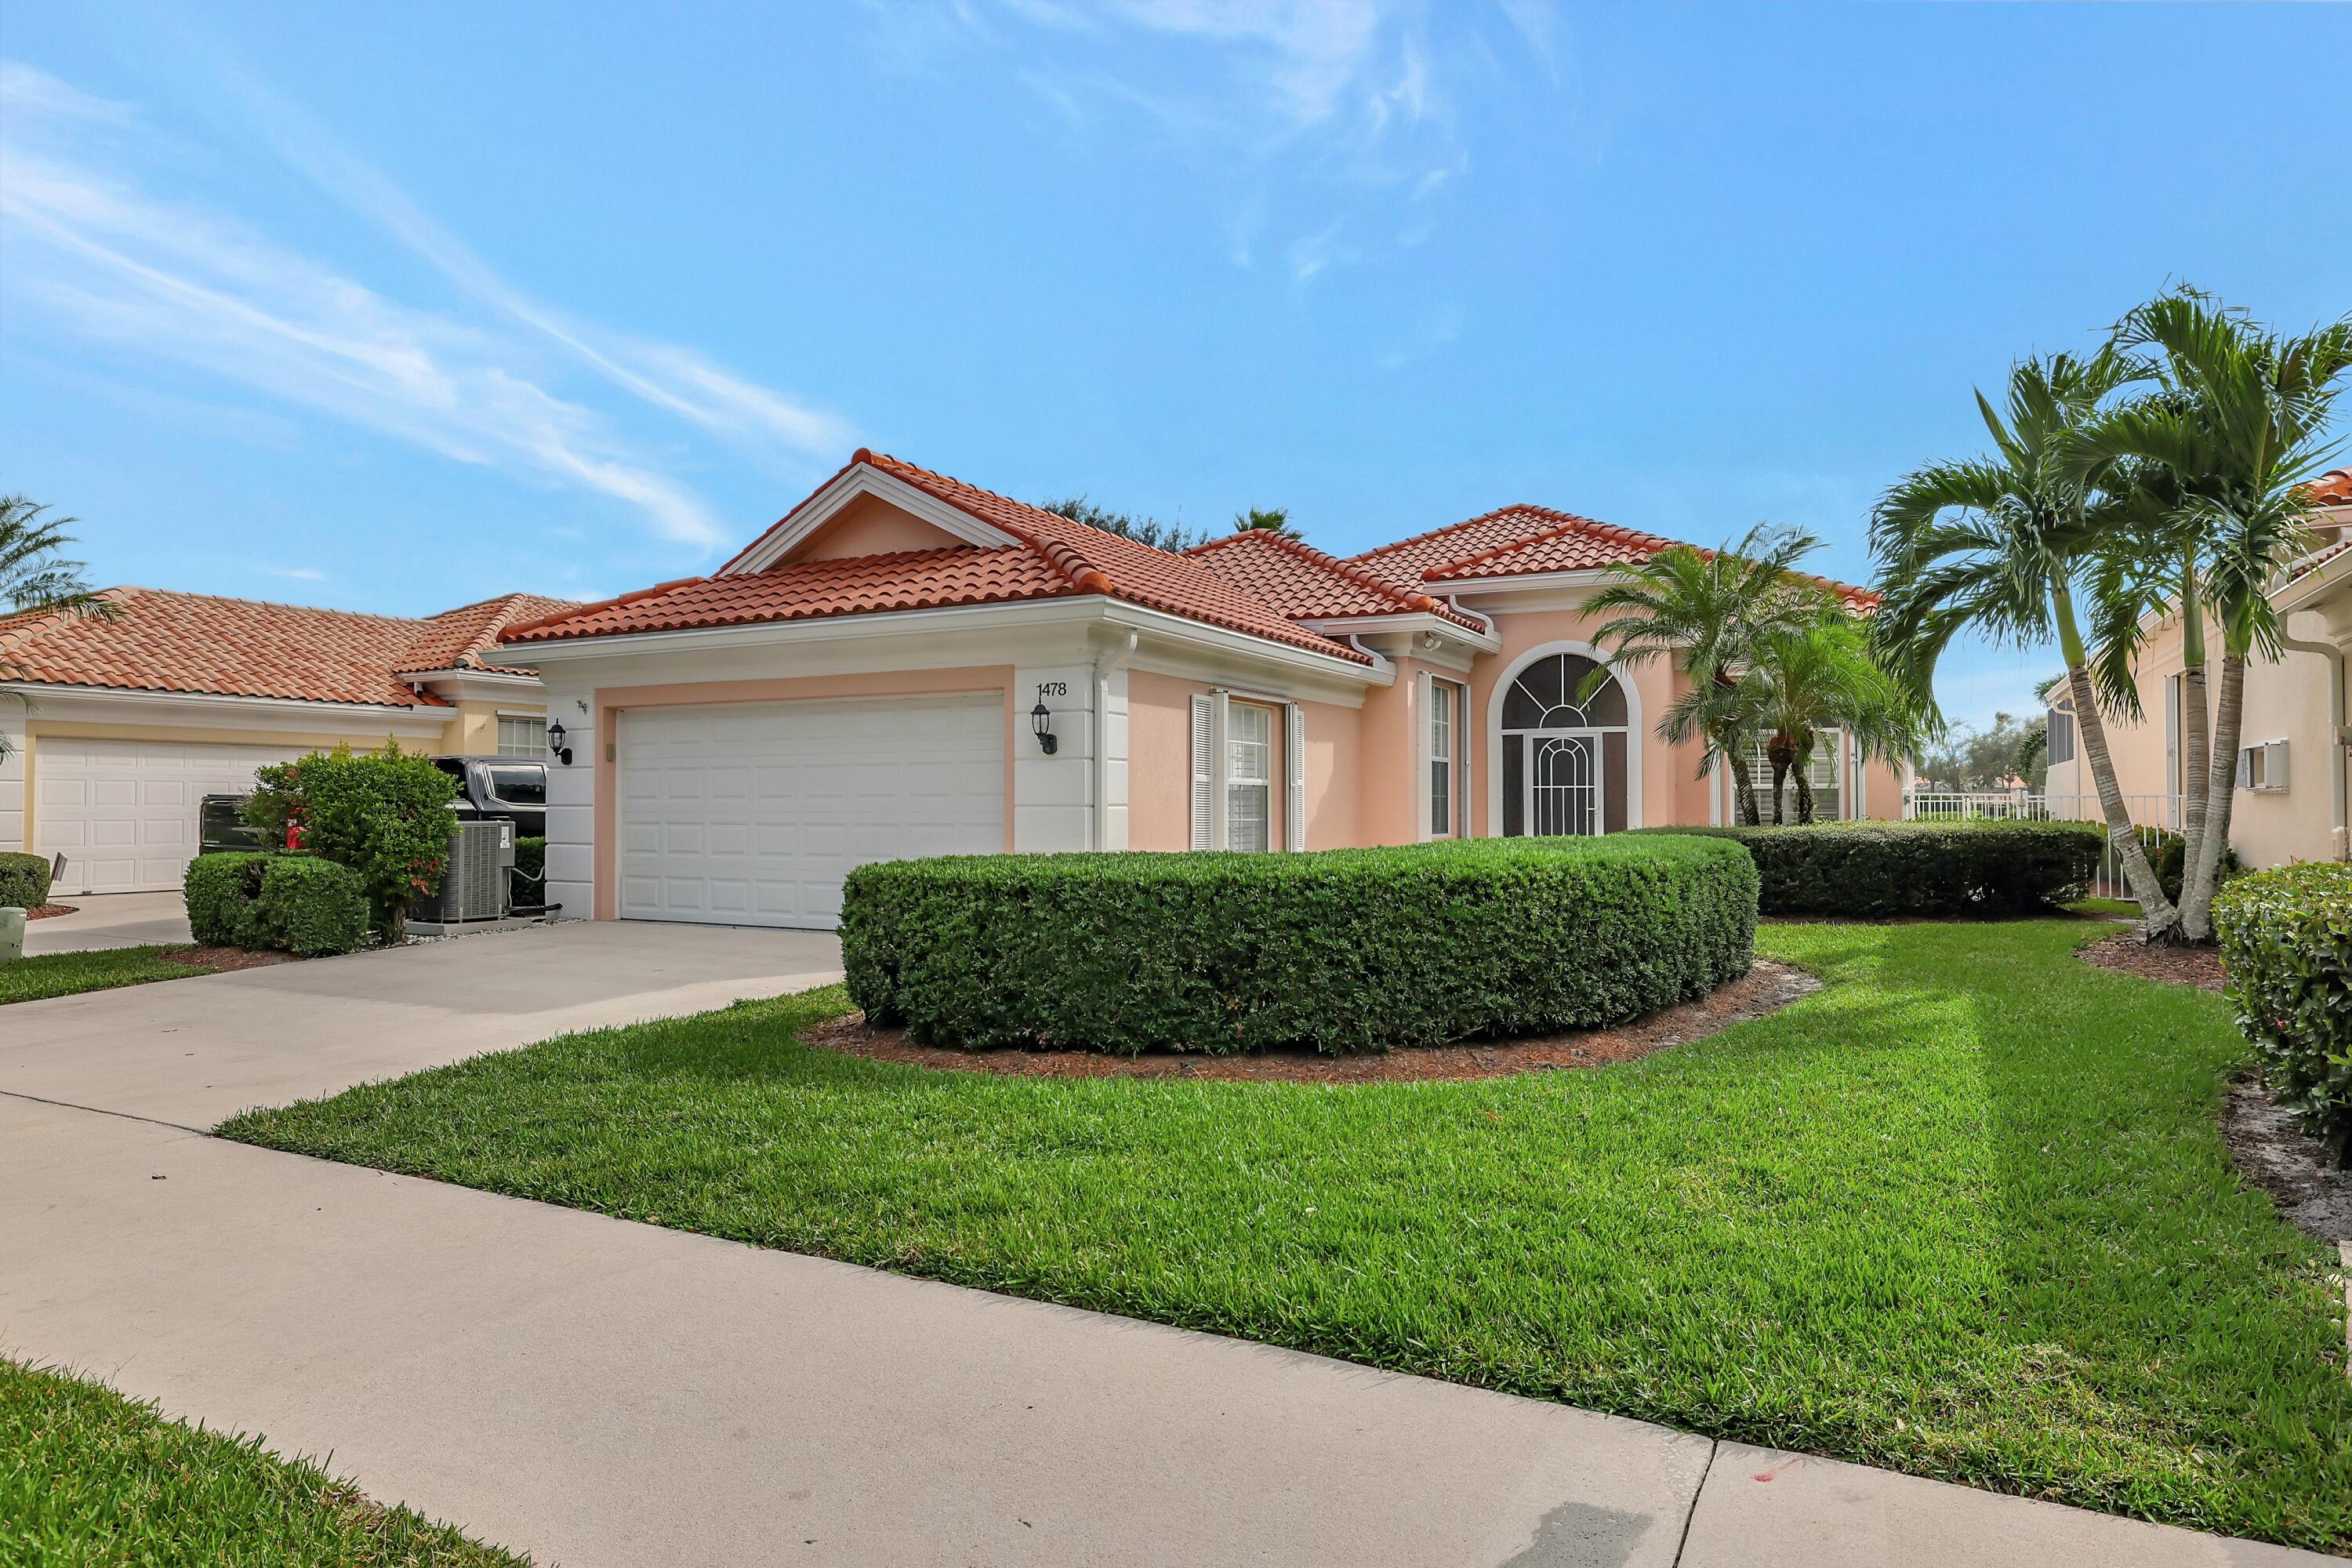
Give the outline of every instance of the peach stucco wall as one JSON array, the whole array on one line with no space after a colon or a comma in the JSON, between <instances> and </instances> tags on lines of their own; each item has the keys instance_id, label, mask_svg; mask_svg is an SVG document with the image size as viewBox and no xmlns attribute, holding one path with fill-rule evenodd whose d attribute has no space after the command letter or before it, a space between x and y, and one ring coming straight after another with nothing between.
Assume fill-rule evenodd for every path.
<instances>
[{"instance_id":1,"label":"peach stucco wall","mask_svg":"<svg viewBox=\"0 0 2352 1568\"><path fill-rule=\"evenodd\" d=\"M1129 844L1138 850L1181 850L1191 844L1191 700L1212 690L1210 684L1139 669L1128 676L1129 791ZM1352 710L1323 703L1301 702L1305 733L1304 792L1307 845L1309 849L1345 847L1367 841L1358 837L1358 794L1364 773L1358 714ZM1277 710L1274 726L1274 839L1283 843L1287 821L1287 730Z\"/></svg>"},{"instance_id":2,"label":"peach stucco wall","mask_svg":"<svg viewBox=\"0 0 2352 1568\"><path fill-rule=\"evenodd\" d=\"M936 549L966 542L871 494L856 497L791 553L794 561L831 560L897 552Z\"/></svg>"}]
</instances>

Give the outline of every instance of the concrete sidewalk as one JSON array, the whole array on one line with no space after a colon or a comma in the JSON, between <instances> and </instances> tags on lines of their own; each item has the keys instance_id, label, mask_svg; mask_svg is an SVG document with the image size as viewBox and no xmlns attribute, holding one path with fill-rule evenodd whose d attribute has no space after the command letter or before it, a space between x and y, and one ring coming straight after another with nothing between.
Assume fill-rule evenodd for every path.
<instances>
[{"instance_id":1,"label":"concrete sidewalk","mask_svg":"<svg viewBox=\"0 0 2352 1568\"><path fill-rule=\"evenodd\" d=\"M58 952L106 949L151 944L186 944L192 941L183 894L176 891L59 896L55 901L70 905L76 912L28 921L25 950L28 956Z\"/></svg>"},{"instance_id":2,"label":"concrete sidewalk","mask_svg":"<svg viewBox=\"0 0 2352 1568\"><path fill-rule=\"evenodd\" d=\"M12 1005L0 1009L0 1091L207 1129L244 1109L320 1095L580 1029L702 1012L743 998L811 988L840 978L839 940L828 933L698 925L571 921Z\"/></svg>"},{"instance_id":3,"label":"concrete sidewalk","mask_svg":"<svg viewBox=\"0 0 2352 1568\"><path fill-rule=\"evenodd\" d=\"M213 1140L149 1122L0 1097L0 1349L100 1375L181 1416L264 1433L280 1451L326 1452L368 1490L555 1563L1098 1564L1698 1565L2005 1568L2320 1563L2321 1558L1678 1434L1664 1428L1186 1331L996 1296Z\"/></svg>"}]
</instances>

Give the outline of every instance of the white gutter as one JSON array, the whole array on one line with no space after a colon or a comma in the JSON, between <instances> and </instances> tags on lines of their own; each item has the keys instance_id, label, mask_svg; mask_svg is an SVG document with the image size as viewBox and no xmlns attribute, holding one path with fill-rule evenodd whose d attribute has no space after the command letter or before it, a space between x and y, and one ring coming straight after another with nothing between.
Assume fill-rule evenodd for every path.
<instances>
[{"instance_id":1,"label":"white gutter","mask_svg":"<svg viewBox=\"0 0 2352 1568\"><path fill-rule=\"evenodd\" d=\"M2333 644L2308 640L2289 635L2282 625L2279 640L2284 648L2317 655L2326 662L2329 684L2330 773L2332 816L2332 844L2336 858L2345 859L2347 848L2347 745L2352 745L2352 729L2347 729L2346 706L2347 675L2344 649Z\"/></svg>"},{"instance_id":2,"label":"white gutter","mask_svg":"<svg viewBox=\"0 0 2352 1568\"><path fill-rule=\"evenodd\" d=\"M1374 650L1364 647L1360 637L1351 636L1346 640L1359 651L1366 655L1373 661L1374 672L1383 678L1380 683L1385 685L1393 685L1396 674L1393 663L1385 657Z\"/></svg>"},{"instance_id":3,"label":"white gutter","mask_svg":"<svg viewBox=\"0 0 2352 1568\"><path fill-rule=\"evenodd\" d=\"M96 687L68 683L13 681L5 683L10 691L53 697L61 700L113 705L142 704L198 711L249 713L257 716L299 718L314 722L341 723L352 720L410 721L435 731L444 726L456 711L453 708L422 703L415 706L176 691L150 689Z\"/></svg>"},{"instance_id":4,"label":"white gutter","mask_svg":"<svg viewBox=\"0 0 2352 1568\"><path fill-rule=\"evenodd\" d=\"M1108 848L1109 805L1108 798L1107 715L1109 679L1135 654L1140 637L1134 629L1126 632L1114 651L1098 657L1094 668L1092 700L1092 754L1090 763L1090 793L1092 807L1092 847L1098 851Z\"/></svg>"}]
</instances>

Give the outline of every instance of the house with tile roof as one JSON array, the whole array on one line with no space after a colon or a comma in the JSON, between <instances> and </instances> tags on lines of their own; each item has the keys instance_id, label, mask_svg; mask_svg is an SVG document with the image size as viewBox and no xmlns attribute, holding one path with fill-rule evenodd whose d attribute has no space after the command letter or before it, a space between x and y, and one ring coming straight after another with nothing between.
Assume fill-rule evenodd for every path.
<instances>
[{"instance_id":1,"label":"house with tile roof","mask_svg":"<svg viewBox=\"0 0 2352 1568\"><path fill-rule=\"evenodd\" d=\"M257 767L341 743L366 750L387 741L436 754L503 754L544 760L545 708L537 673L501 662L495 650L509 627L574 608L570 601L511 593L426 617L397 617L124 586L100 595L111 608L101 617L29 612L0 617L0 684L26 700L0 704L8 755L0 758L0 847L61 858L55 890L63 895L176 889L199 840L197 807L203 795L249 791Z\"/></svg>"},{"instance_id":2,"label":"house with tile roof","mask_svg":"<svg viewBox=\"0 0 2352 1568\"><path fill-rule=\"evenodd\" d=\"M2313 529L2309 551L2272 586L2269 595L2287 634L2278 659L2252 658L2246 668L2231 827L2232 847L2248 867L2270 867L2294 860L2342 860L2352 851L2346 821L2352 711L2347 711L2346 660L2352 648L2352 468L2320 475L2307 489ZM2119 787L2140 805L2135 816L2178 828L2189 761L2183 626L2175 608L2168 607L2143 618L2145 642L2135 666L2141 717L2136 721L2108 718L2105 727ZM2059 689L2050 710L2049 794L2082 797L2087 809L2095 788L2080 752L2071 701ZM2219 640L2208 622L2208 735L2220 694Z\"/></svg>"},{"instance_id":3,"label":"house with tile roof","mask_svg":"<svg viewBox=\"0 0 2352 1568\"><path fill-rule=\"evenodd\" d=\"M1653 733L1681 678L1663 666L1612 672L1587 699L1580 688L1598 660L1587 604L1611 564L1643 562L1671 541L1537 506L1512 506L1343 560L1266 531L1237 533L1180 553L1159 550L864 448L841 470L717 571L508 626L496 658L539 669L569 763L550 770L549 896L594 916L830 928L847 870L876 858L989 851L1318 849L1478 836L1587 834L1730 819L1729 784ZM1899 816L1904 779L1832 737L1815 765L1816 794L1826 816Z\"/></svg>"}]
</instances>

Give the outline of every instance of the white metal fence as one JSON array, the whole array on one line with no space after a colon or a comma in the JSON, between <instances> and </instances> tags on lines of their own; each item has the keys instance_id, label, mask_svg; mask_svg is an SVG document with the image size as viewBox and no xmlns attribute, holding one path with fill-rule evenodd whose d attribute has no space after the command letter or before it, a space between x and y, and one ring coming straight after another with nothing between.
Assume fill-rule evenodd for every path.
<instances>
[{"instance_id":1,"label":"white metal fence","mask_svg":"<svg viewBox=\"0 0 2352 1568\"><path fill-rule=\"evenodd\" d=\"M2085 821L2105 826L2104 810L2096 795L2043 795L2026 792L1916 792L1906 793L1904 806L1905 820L2011 820ZM2181 831L2183 803L2179 795L2126 795L2123 798L2127 815L2152 856L2159 833ZM2104 850L2091 896L2127 900L2133 897L2124 876L2120 859L2112 846Z\"/></svg>"}]
</instances>

